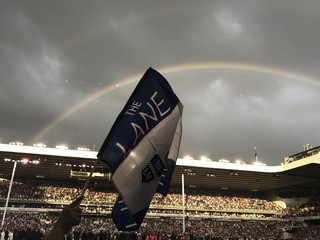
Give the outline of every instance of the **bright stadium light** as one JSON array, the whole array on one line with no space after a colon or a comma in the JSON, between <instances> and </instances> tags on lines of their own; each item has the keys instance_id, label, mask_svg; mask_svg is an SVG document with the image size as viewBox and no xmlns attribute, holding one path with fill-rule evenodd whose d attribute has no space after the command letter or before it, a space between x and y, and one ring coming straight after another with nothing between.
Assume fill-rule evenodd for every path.
<instances>
[{"instance_id":1,"label":"bright stadium light","mask_svg":"<svg viewBox=\"0 0 320 240\"><path fill-rule=\"evenodd\" d=\"M236 158L235 163L240 164L246 164L243 160L239 159L237 159Z\"/></svg>"},{"instance_id":2,"label":"bright stadium light","mask_svg":"<svg viewBox=\"0 0 320 240\"><path fill-rule=\"evenodd\" d=\"M261 162L255 161L254 160L253 165L258 166L266 166L266 164Z\"/></svg>"},{"instance_id":3,"label":"bright stadium light","mask_svg":"<svg viewBox=\"0 0 320 240\"><path fill-rule=\"evenodd\" d=\"M77 150L80 151L91 151L91 149L84 147L78 147Z\"/></svg>"},{"instance_id":4,"label":"bright stadium light","mask_svg":"<svg viewBox=\"0 0 320 240\"><path fill-rule=\"evenodd\" d=\"M230 161L226 159L221 159L219 160L218 161L218 162L225 163L230 163Z\"/></svg>"},{"instance_id":5,"label":"bright stadium light","mask_svg":"<svg viewBox=\"0 0 320 240\"><path fill-rule=\"evenodd\" d=\"M194 160L194 158L189 155L187 155L183 157L183 159L190 160Z\"/></svg>"},{"instance_id":6,"label":"bright stadium light","mask_svg":"<svg viewBox=\"0 0 320 240\"><path fill-rule=\"evenodd\" d=\"M23 159L21 159L21 163L24 164L25 164L29 163L29 159L25 158Z\"/></svg>"},{"instance_id":7,"label":"bright stadium light","mask_svg":"<svg viewBox=\"0 0 320 240\"><path fill-rule=\"evenodd\" d=\"M10 142L9 145L16 145L21 146L25 144L22 142L16 141L14 142Z\"/></svg>"},{"instance_id":8,"label":"bright stadium light","mask_svg":"<svg viewBox=\"0 0 320 240\"><path fill-rule=\"evenodd\" d=\"M213 174L206 174L207 177L215 177L215 175Z\"/></svg>"},{"instance_id":9,"label":"bright stadium light","mask_svg":"<svg viewBox=\"0 0 320 240\"><path fill-rule=\"evenodd\" d=\"M69 148L67 146L63 145L57 145L56 148L59 149L66 150Z\"/></svg>"},{"instance_id":10,"label":"bright stadium light","mask_svg":"<svg viewBox=\"0 0 320 240\"><path fill-rule=\"evenodd\" d=\"M44 148L47 146L45 144L41 143L37 143L32 145L35 147Z\"/></svg>"},{"instance_id":11,"label":"bright stadium light","mask_svg":"<svg viewBox=\"0 0 320 240\"><path fill-rule=\"evenodd\" d=\"M213 161L211 159L205 156L201 156L200 159L202 161Z\"/></svg>"}]
</instances>

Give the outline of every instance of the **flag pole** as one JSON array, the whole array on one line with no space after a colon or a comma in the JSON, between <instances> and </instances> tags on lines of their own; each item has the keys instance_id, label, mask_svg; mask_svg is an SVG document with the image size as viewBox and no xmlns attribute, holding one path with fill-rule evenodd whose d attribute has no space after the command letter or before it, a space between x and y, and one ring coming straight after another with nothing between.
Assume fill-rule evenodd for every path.
<instances>
[{"instance_id":1,"label":"flag pole","mask_svg":"<svg viewBox=\"0 0 320 240\"><path fill-rule=\"evenodd\" d=\"M80 196L82 196L83 197L85 193L88 188L90 182L92 178L93 173L95 170L99 162L100 158L97 158L90 172L89 176L88 176L85 184L83 188Z\"/></svg>"},{"instance_id":2,"label":"flag pole","mask_svg":"<svg viewBox=\"0 0 320 240\"><path fill-rule=\"evenodd\" d=\"M183 218L183 227L182 231L184 235L185 232L185 201L184 186L184 174L182 174L182 202Z\"/></svg>"},{"instance_id":3,"label":"flag pole","mask_svg":"<svg viewBox=\"0 0 320 240\"><path fill-rule=\"evenodd\" d=\"M90 182L92 178L93 173L95 170L100 159L101 158L97 158L96 161L95 161L93 166L88 177L87 176L86 182L83 188L80 196L78 197L84 197L84 195L86 191L88 188ZM68 233L64 235L67 235L71 232ZM79 204L80 206L80 203Z\"/></svg>"},{"instance_id":4,"label":"flag pole","mask_svg":"<svg viewBox=\"0 0 320 240\"><path fill-rule=\"evenodd\" d=\"M6 215L8 204L10 196L12 186L15 173L17 164L17 161L14 161L13 171L12 172L11 179L8 192L6 201L4 210L1 224L1 229L3 226Z\"/></svg>"}]
</instances>

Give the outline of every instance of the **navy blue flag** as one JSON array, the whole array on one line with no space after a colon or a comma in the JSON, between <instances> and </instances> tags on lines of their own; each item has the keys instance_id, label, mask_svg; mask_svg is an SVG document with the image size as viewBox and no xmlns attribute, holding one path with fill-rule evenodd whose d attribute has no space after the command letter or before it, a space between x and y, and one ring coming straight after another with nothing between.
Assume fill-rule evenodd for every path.
<instances>
[{"instance_id":1,"label":"navy blue flag","mask_svg":"<svg viewBox=\"0 0 320 240\"><path fill-rule=\"evenodd\" d=\"M155 192L158 192L166 196L177 159L180 145L182 130L182 123L181 121L183 106L167 81L162 75L150 67L143 76L127 102L125 106L118 116L100 150L97 156L99 158L110 166L113 174L112 181L119 194L118 198L112 211L113 220L118 229L122 231L127 231L138 230L147 212Z\"/></svg>"}]
</instances>

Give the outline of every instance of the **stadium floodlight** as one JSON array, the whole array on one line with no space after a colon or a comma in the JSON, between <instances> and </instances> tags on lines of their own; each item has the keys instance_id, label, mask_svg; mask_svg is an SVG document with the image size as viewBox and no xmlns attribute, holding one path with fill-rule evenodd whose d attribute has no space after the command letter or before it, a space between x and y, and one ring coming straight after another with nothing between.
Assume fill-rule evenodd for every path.
<instances>
[{"instance_id":1,"label":"stadium floodlight","mask_svg":"<svg viewBox=\"0 0 320 240\"><path fill-rule=\"evenodd\" d=\"M39 165L38 164L41 162L39 160L34 160L30 162L33 164Z\"/></svg>"},{"instance_id":2,"label":"stadium floodlight","mask_svg":"<svg viewBox=\"0 0 320 240\"><path fill-rule=\"evenodd\" d=\"M266 164L258 161L255 161L254 160L253 165L260 166L266 166Z\"/></svg>"},{"instance_id":3,"label":"stadium floodlight","mask_svg":"<svg viewBox=\"0 0 320 240\"><path fill-rule=\"evenodd\" d=\"M91 149L84 147L78 147L77 150L80 151L91 151Z\"/></svg>"},{"instance_id":4,"label":"stadium floodlight","mask_svg":"<svg viewBox=\"0 0 320 240\"><path fill-rule=\"evenodd\" d=\"M25 164L29 163L29 159L25 158L23 158L23 160L22 158L20 162L23 164Z\"/></svg>"},{"instance_id":5,"label":"stadium floodlight","mask_svg":"<svg viewBox=\"0 0 320 240\"><path fill-rule=\"evenodd\" d=\"M9 145L16 145L21 146L25 144L22 142L16 141L14 142L10 142Z\"/></svg>"},{"instance_id":6,"label":"stadium floodlight","mask_svg":"<svg viewBox=\"0 0 320 240\"><path fill-rule=\"evenodd\" d=\"M235 163L240 164L246 164L243 160L239 159L237 159L236 158Z\"/></svg>"},{"instance_id":7,"label":"stadium floodlight","mask_svg":"<svg viewBox=\"0 0 320 240\"><path fill-rule=\"evenodd\" d=\"M197 175L193 172L189 172L189 173L186 174L192 176L193 176Z\"/></svg>"},{"instance_id":8,"label":"stadium floodlight","mask_svg":"<svg viewBox=\"0 0 320 240\"><path fill-rule=\"evenodd\" d=\"M207 177L215 177L215 175L213 174L206 174Z\"/></svg>"},{"instance_id":9,"label":"stadium floodlight","mask_svg":"<svg viewBox=\"0 0 320 240\"><path fill-rule=\"evenodd\" d=\"M56 148L59 149L66 150L69 148L67 146L63 145L57 145Z\"/></svg>"},{"instance_id":10,"label":"stadium floodlight","mask_svg":"<svg viewBox=\"0 0 320 240\"><path fill-rule=\"evenodd\" d=\"M32 145L35 147L44 148L47 146L45 144L41 143L37 143Z\"/></svg>"},{"instance_id":11,"label":"stadium floodlight","mask_svg":"<svg viewBox=\"0 0 320 240\"><path fill-rule=\"evenodd\" d=\"M189 155L187 155L183 157L183 159L190 160L194 160L194 158Z\"/></svg>"},{"instance_id":12,"label":"stadium floodlight","mask_svg":"<svg viewBox=\"0 0 320 240\"><path fill-rule=\"evenodd\" d=\"M233 171L232 171L228 174L231 176L238 176L238 173Z\"/></svg>"},{"instance_id":13,"label":"stadium floodlight","mask_svg":"<svg viewBox=\"0 0 320 240\"><path fill-rule=\"evenodd\" d=\"M202 161L213 161L211 159L205 156L201 156L200 159Z\"/></svg>"},{"instance_id":14,"label":"stadium floodlight","mask_svg":"<svg viewBox=\"0 0 320 240\"><path fill-rule=\"evenodd\" d=\"M218 161L218 162L225 163L230 163L230 161L226 159L221 159L219 160Z\"/></svg>"}]
</instances>

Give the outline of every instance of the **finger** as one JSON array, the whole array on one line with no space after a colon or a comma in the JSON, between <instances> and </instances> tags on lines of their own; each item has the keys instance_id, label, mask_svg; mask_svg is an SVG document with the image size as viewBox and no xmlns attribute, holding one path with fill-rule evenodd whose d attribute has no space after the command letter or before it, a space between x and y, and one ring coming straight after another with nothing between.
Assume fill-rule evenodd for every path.
<instances>
[{"instance_id":1,"label":"finger","mask_svg":"<svg viewBox=\"0 0 320 240\"><path fill-rule=\"evenodd\" d=\"M74 200L69 206L73 208L79 205L80 205L81 202L83 198L82 194L81 196Z\"/></svg>"}]
</instances>

